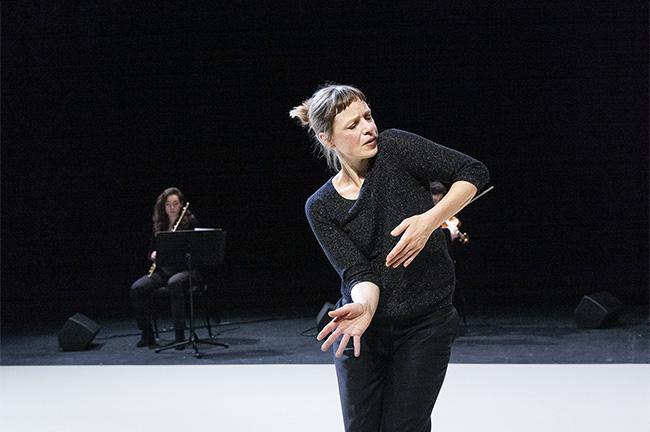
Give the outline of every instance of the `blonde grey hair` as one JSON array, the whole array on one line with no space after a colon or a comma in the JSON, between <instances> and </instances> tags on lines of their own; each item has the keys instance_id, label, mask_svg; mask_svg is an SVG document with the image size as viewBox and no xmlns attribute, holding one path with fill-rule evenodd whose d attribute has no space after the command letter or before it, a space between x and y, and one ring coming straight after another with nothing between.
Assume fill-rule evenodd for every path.
<instances>
[{"instance_id":1,"label":"blonde grey hair","mask_svg":"<svg viewBox=\"0 0 650 432\"><path fill-rule=\"evenodd\" d=\"M318 89L311 97L292 109L289 113L290 117L297 119L301 126L308 129L308 133L312 133L316 143L316 151L320 157L325 158L328 166L335 171L340 170L340 161L335 151L331 149L318 137L321 132L327 137L331 137L332 128L335 116L346 109L353 102L359 100L365 102L367 98L360 90L353 86L328 83Z\"/></svg>"}]
</instances>

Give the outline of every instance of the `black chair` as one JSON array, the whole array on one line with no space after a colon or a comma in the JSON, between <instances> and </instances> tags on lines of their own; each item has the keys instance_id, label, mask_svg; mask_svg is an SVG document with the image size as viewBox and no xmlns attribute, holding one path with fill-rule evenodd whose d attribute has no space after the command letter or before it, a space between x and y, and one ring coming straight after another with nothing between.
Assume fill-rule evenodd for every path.
<instances>
[{"instance_id":1,"label":"black chair","mask_svg":"<svg viewBox=\"0 0 650 432\"><path fill-rule=\"evenodd\" d=\"M159 333L168 331L168 329L164 327L159 331L158 322L160 318L160 311L169 310L169 300L170 294L168 286L163 286L156 289L151 293L155 303L152 309L152 322L154 333L154 335L157 341L159 338ZM198 297L204 316L205 326L208 331L209 338L213 338L212 329L212 324L210 318L210 313L207 305L208 301L208 285L200 281L200 284L194 284L191 288L195 301Z\"/></svg>"}]
</instances>

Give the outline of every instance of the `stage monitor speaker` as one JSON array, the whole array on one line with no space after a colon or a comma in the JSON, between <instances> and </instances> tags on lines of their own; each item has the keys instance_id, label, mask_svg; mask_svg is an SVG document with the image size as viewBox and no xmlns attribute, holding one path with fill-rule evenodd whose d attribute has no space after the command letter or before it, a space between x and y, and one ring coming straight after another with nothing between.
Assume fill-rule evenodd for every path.
<instances>
[{"instance_id":1,"label":"stage monitor speaker","mask_svg":"<svg viewBox=\"0 0 650 432\"><path fill-rule=\"evenodd\" d=\"M66 321L58 336L59 346L63 351L79 351L87 349L90 344L99 331L100 329L99 325L89 318L80 313L76 313Z\"/></svg>"},{"instance_id":2,"label":"stage monitor speaker","mask_svg":"<svg viewBox=\"0 0 650 432\"><path fill-rule=\"evenodd\" d=\"M328 316L328 312L336 309L335 305L328 302L323 305L321 309L316 318L317 328L318 333L330 322L332 318Z\"/></svg>"},{"instance_id":3,"label":"stage monitor speaker","mask_svg":"<svg viewBox=\"0 0 650 432\"><path fill-rule=\"evenodd\" d=\"M584 296L575 310L574 315L575 321L578 327L583 328L603 328L613 324L620 314L623 308L623 303L609 293L604 291Z\"/></svg>"}]
</instances>

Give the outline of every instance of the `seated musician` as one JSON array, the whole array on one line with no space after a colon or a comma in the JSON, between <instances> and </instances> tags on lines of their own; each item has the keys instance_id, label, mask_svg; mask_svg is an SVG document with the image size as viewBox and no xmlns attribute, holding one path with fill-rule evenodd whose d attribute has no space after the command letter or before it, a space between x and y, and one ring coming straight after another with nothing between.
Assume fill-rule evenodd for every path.
<instances>
[{"instance_id":1,"label":"seated musician","mask_svg":"<svg viewBox=\"0 0 650 432\"><path fill-rule=\"evenodd\" d=\"M443 234L444 232L451 254L451 243L455 241L461 241L461 234L458 227L459 221L457 218L453 217L445 221L445 222L442 226ZM436 181L430 182L430 189L435 206L447 192L447 188L443 183Z\"/></svg>"},{"instance_id":2,"label":"seated musician","mask_svg":"<svg viewBox=\"0 0 650 432\"><path fill-rule=\"evenodd\" d=\"M141 332L141 338L137 343L137 347L154 347L156 343L151 323L151 295L154 290L162 286L167 286L170 293L171 312L174 323L175 335L175 342L181 342L185 340L185 317L184 290L187 286L190 276L189 271L178 268L165 267L161 268L155 265L156 257L156 250L149 250L149 259L153 264L148 275L142 276L131 285L130 296L137 324ZM153 237L157 233L163 231L190 230L198 226L197 220L190 212L186 205L183 194L179 189L172 187L164 190L156 200L153 212ZM199 271L193 270L192 280L200 279Z\"/></svg>"},{"instance_id":3,"label":"seated musician","mask_svg":"<svg viewBox=\"0 0 650 432\"><path fill-rule=\"evenodd\" d=\"M467 245L469 242L468 234L459 231L460 221L457 217L453 216L443 223L441 227L443 233L447 241L447 248L450 256L458 268L458 264L456 257L459 251L458 245ZM466 304L464 290L462 284L457 280L455 286L452 302L459 312L464 323L466 323ZM444 184L438 181L434 181L429 184L433 200L434 206L444 197L448 190ZM456 274L463 272L461 271Z\"/></svg>"}]
</instances>

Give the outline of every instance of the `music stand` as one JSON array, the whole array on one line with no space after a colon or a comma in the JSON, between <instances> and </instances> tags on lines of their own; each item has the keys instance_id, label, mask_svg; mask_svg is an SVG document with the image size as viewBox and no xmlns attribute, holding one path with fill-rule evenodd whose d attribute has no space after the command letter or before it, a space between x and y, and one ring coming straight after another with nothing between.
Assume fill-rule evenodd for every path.
<instances>
[{"instance_id":1,"label":"music stand","mask_svg":"<svg viewBox=\"0 0 650 432\"><path fill-rule=\"evenodd\" d=\"M223 262L225 251L226 232L219 229L198 229L196 230L184 230L172 232L160 232L155 236L156 264L161 267L186 267L189 272L190 334L188 340L167 345L156 349L156 353L173 348L184 347L191 344L195 353L195 357L199 358L203 355L199 352L198 345L200 343L228 348L228 344L198 338L194 325L194 311L192 283L192 272L195 266L216 266Z\"/></svg>"}]
</instances>

